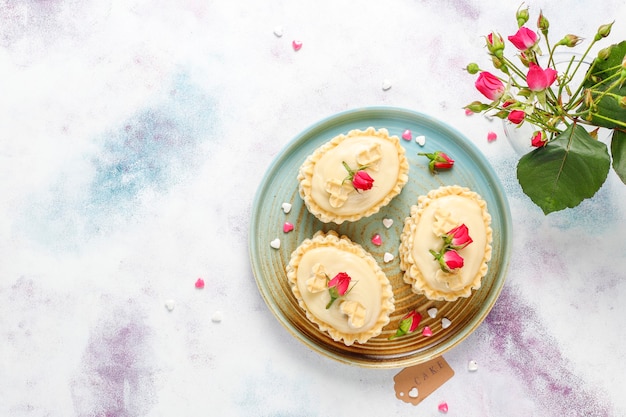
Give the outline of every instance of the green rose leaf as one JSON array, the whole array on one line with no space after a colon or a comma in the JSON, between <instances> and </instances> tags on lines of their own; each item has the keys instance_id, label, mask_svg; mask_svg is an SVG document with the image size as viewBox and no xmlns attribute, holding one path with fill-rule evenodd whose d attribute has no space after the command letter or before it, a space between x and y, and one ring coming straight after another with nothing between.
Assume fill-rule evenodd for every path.
<instances>
[{"instance_id":1,"label":"green rose leaf","mask_svg":"<svg viewBox=\"0 0 626 417\"><path fill-rule=\"evenodd\" d=\"M622 62L626 54L626 40L618 44L614 44L607 48L602 56L595 58L585 78L583 85L591 94L594 104L593 106L587 101L577 110L581 112L590 111L585 118L594 125L612 129L626 127L626 108L620 106L620 99L626 95L626 83L620 84L619 80L622 70Z\"/></svg>"},{"instance_id":2,"label":"green rose leaf","mask_svg":"<svg viewBox=\"0 0 626 417\"><path fill-rule=\"evenodd\" d=\"M584 199L592 197L604 183L610 168L610 158L606 144L592 138L582 126L576 125L571 125L562 133L543 147L535 150L523 156L519 161L517 167L517 176L524 193L547 214L580 204Z\"/></svg>"},{"instance_id":3,"label":"green rose leaf","mask_svg":"<svg viewBox=\"0 0 626 417\"><path fill-rule=\"evenodd\" d=\"M611 153L613 160L613 168L616 172L620 179L626 184L626 131L614 130L611 143Z\"/></svg>"}]
</instances>

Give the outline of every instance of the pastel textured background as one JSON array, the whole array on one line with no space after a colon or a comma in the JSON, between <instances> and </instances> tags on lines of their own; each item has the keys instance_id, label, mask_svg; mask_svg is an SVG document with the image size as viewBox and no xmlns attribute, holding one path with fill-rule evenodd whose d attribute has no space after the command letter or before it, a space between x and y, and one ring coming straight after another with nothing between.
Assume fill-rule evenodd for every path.
<instances>
[{"instance_id":1,"label":"pastel textured background","mask_svg":"<svg viewBox=\"0 0 626 417\"><path fill-rule=\"evenodd\" d=\"M464 67L473 60L488 68L483 36L493 30L514 34L516 2L458 0L339 1L232 1L0 0L0 373L0 416L221 416L438 415L437 403L447 401L450 416L626 416L626 303L626 249L626 188L612 172L598 195L576 208L545 216L522 193L512 168L517 158L505 138L500 123L478 116L465 117L462 106L480 97ZM296 134L319 120L347 109L377 105L404 107L429 114L461 130L487 156L504 185L513 215L513 253L506 285L494 309L477 331L445 356L457 374L416 408L396 399L392 388L396 370L362 369L337 363L309 350L285 331L263 303L251 272L247 251L249 217L256 188L273 158ZM541 8L550 21L553 39L570 32L590 39L599 25L617 20L608 43L626 39L626 6L619 0L596 1L529 2L533 24ZM478 361L478 372L467 372L468 360ZM193 288L198 276L207 282L203 291ZM498 141L487 143L487 131L497 132ZM290 43L301 39L303 48L295 53ZM163 305L169 298L177 303L170 313ZM393 86L386 92L380 87L386 78ZM218 324L210 319L217 311L223 318ZM281 25L283 37L272 34Z\"/></svg>"}]
</instances>

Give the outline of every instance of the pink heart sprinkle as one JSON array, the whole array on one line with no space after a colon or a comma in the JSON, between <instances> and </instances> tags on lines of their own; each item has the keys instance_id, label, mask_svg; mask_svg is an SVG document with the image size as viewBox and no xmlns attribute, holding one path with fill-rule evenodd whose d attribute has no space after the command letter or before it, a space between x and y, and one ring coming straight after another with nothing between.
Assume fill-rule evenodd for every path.
<instances>
[{"instance_id":1,"label":"pink heart sprinkle","mask_svg":"<svg viewBox=\"0 0 626 417\"><path fill-rule=\"evenodd\" d=\"M446 402L443 402L438 405L438 410L443 413L447 413L448 411L448 406Z\"/></svg>"},{"instance_id":2,"label":"pink heart sprinkle","mask_svg":"<svg viewBox=\"0 0 626 417\"><path fill-rule=\"evenodd\" d=\"M285 222L283 226L283 229L284 233L287 233L293 230L294 230L294 225L288 222Z\"/></svg>"},{"instance_id":3,"label":"pink heart sprinkle","mask_svg":"<svg viewBox=\"0 0 626 417\"><path fill-rule=\"evenodd\" d=\"M402 135L402 138L408 141L410 141L412 138L412 132L408 129L404 131Z\"/></svg>"},{"instance_id":4,"label":"pink heart sprinkle","mask_svg":"<svg viewBox=\"0 0 626 417\"><path fill-rule=\"evenodd\" d=\"M489 133L488 131L487 138L488 142L492 142L496 140L497 138L497 134L494 132L490 131Z\"/></svg>"},{"instance_id":5,"label":"pink heart sprinkle","mask_svg":"<svg viewBox=\"0 0 626 417\"><path fill-rule=\"evenodd\" d=\"M297 40L293 40L295 41L292 41L292 45L294 50L297 51L301 49L302 47L302 42Z\"/></svg>"},{"instance_id":6,"label":"pink heart sprinkle","mask_svg":"<svg viewBox=\"0 0 626 417\"><path fill-rule=\"evenodd\" d=\"M382 239L380 235L379 234L375 234L372 238L371 241L374 245L379 246L383 245L382 244Z\"/></svg>"},{"instance_id":7,"label":"pink heart sprinkle","mask_svg":"<svg viewBox=\"0 0 626 417\"><path fill-rule=\"evenodd\" d=\"M423 336L428 337L432 336L433 334L431 329L429 328L431 327L425 326L422 332Z\"/></svg>"},{"instance_id":8,"label":"pink heart sprinkle","mask_svg":"<svg viewBox=\"0 0 626 417\"><path fill-rule=\"evenodd\" d=\"M198 278L196 282L195 283L195 287L199 289L200 289L204 288L205 284L204 280L202 278Z\"/></svg>"}]
</instances>

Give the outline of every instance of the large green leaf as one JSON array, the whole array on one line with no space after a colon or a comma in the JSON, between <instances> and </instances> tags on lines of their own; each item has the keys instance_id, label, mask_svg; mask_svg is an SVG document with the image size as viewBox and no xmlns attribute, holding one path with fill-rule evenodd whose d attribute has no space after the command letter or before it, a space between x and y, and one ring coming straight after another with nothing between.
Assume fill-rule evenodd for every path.
<instances>
[{"instance_id":1,"label":"large green leaf","mask_svg":"<svg viewBox=\"0 0 626 417\"><path fill-rule=\"evenodd\" d=\"M523 156L519 161L517 167L518 180L525 194L547 214L580 204L584 199L592 197L603 184L610 168L610 159L606 145L592 138L586 130L579 125L572 125L545 146L537 149Z\"/></svg>"},{"instance_id":2,"label":"large green leaf","mask_svg":"<svg viewBox=\"0 0 626 417\"><path fill-rule=\"evenodd\" d=\"M583 84L585 88L589 90L594 101L600 98L595 107L592 105L591 111L585 102L578 111L584 111L590 110L589 114L590 118L586 116L586 119L595 125L612 129L620 127L625 129L626 125L626 109L620 106L617 96L618 97L626 95L626 82L621 85L618 82L622 69L621 65L626 53L626 40L609 47L610 52L605 59L598 57L594 60L586 76ZM608 90L613 94L604 94Z\"/></svg>"},{"instance_id":3,"label":"large green leaf","mask_svg":"<svg viewBox=\"0 0 626 417\"><path fill-rule=\"evenodd\" d=\"M626 184L626 131L614 130L611 143L611 153L613 160L613 167L620 179Z\"/></svg>"}]
</instances>

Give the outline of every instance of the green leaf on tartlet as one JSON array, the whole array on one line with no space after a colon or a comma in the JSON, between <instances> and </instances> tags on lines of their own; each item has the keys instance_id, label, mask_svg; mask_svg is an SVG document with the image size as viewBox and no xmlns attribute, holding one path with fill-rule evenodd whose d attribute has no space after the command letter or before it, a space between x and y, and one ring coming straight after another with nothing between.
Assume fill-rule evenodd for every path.
<instances>
[{"instance_id":1,"label":"green leaf on tartlet","mask_svg":"<svg viewBox=\"0 0 626 417\"><path fill-rule=\"evenodd\" d=\"M543 147L537 149L523 156L519 161L517 167L517 177L524 193L547 214L567 208L575 207L585 199L593 196L600 188L606 179L610 168L610 158L606 144L592 138L590 134L580 125L571 125L563 132Z\"/></svg>"},{"instance_id":2,"label":"green leaf on tartlet","mask_svg":"<svg viewBox=\"0 0 626 417\"><path fill-rule=\"evenodd\" d=\"M625 185L626 183L626 131L621 131L616 129L613 132L611 143L611 153L613 161L612 165L618 176Z\"/></svg>"}]
</instances>

